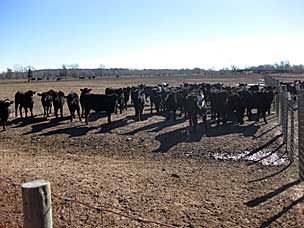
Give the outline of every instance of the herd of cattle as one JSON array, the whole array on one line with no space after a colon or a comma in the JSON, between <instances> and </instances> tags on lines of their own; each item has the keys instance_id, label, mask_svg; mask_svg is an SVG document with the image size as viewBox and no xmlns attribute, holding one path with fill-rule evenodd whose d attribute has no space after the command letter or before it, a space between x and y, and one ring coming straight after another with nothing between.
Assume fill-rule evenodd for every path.
<instances>
[{"instance_id":1,"label":"herd of cattle","mask_svg":"<svg viewBox=\"0 0 304 228\"><path fill-rule=\"evenodd\" d=\"M111 123L111 114L127 110L130 99L135 111L135 116L137 120L141 121L145 103L150 101L150 107L151 114L154 110L158 113L162 113L166 115L167 119L176 119L176 112L188 119L191 127L192 125L195 130L197 125L199 116L203 117L202 118L205 131L207 131L207 114L210 114L210 119L214 120L219 124L224 123L228 120L243 124L245 114L250 120L252 117L252 109L257 109L257 115L259 120L261 114L266 124L266 112L269 111L274 97L276 93L273 87L262 87L258 85L251 85L241 84L233 87L220 84L209 84L205 83L197 84L184 83L177 87L170 86L166 83L162 83L155 86L146 86L142 84L137 86L121 88L107 88L104 94L93 94L89 88L84 88L80 90L80 97L77 93L72 92L65 96L64 92L51 90L36 94L41 97L41 102L44 112L44 117L49 117L53 106L55 118L63 117L63 109L66 100L70 113L70 120L74 120L76 111L80 121L83 116L87 125L88 123L88 116L91 110L98 112L102 111L106 112L108 119L108 123ZM14 102L7 98L0 100L0 118L4 131L9 115L11 103L15 103L15 116L18 117L18 109L22 119L23 117L23 108L27 118L29 110L32 117L35 91L30 90L25 92L16 92Z\"/></svg>"}]
</instances>

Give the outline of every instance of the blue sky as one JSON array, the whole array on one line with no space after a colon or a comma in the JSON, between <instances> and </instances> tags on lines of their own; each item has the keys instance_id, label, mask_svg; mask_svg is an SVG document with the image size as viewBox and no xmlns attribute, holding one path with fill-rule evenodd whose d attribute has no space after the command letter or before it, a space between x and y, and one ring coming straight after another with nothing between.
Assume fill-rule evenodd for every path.
<instances>
[{"instance_id":1,"label":"blue sky","mask_svg":"<svg viewBox=\"0 0 304 228\"><path fill-rule=\"evenodd\" d=\"M82 67L88 67L93 68L103 64L107 67L151 68L191 68L195 67L208 68L216 68L229 67L233 64L239 67L290 60L291 64L304 64L304 4L303 0L129 0L0 0L0 7L0 71L19 63L24 66L31 65L37 68L57 68L64 64L78 64Z\"/></svg>"}]
</instances>

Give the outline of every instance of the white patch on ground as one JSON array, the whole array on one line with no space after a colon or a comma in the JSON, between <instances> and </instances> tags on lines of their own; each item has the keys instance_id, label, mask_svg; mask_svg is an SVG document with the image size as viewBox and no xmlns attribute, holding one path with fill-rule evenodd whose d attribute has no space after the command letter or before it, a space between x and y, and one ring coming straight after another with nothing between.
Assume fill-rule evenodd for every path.
<instances>
[{"instance_id":1,"label":"white patch on ground","mask_svg":"<svg viewBox=\"0 0 304 228\"><path fill-rule=\"evenodd\" d=\"M281 165L285 163L287 159L287 157L285 156L279 157L281 156L277 153L273 153L270 151L261 151L257 152L252 155L248 156L250 153L250 151L246 151L242 153L236 155L222 154L217 153L213 155L214 158L218 160L230 160L237 161L243 159L243 160L252 161L258 161L264 165L266 166L271 165Z\"/></svg>"}]
</instances>

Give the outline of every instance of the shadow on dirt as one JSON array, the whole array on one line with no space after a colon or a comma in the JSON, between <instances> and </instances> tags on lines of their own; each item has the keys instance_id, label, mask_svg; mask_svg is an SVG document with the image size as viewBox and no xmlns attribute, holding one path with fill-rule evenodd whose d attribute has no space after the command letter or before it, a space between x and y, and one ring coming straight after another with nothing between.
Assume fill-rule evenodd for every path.
<instances>
[{"instance_id":1,"label":"shadow on dirt","mask_svg":"<svg viewBox=\"0 0 304 228\"><path fill-rule=\"evenodd\" d=\"M248 181L248 183L250 183L262 181L273 177L281 173L282 173L288 169L292 164L294 163L290 161L288 164L278 171L276 172L261 178L256 179Z\"/></svg>"},{"instance_id":2,"label":"shadow on dirt","mask_svg":"<svg viewBox=\"0 0 304 228\"><path fill-rule=\"evenodd\" d=\"M44 121L42 123L34 124L31 126L32 130L23 134L24 135L26 135L40 132L49 128L55 127L59 125L63 124L63 122L70 119L70 117L68 116L61 118L60 116L58 119L54 118L49 120L49 122L45 122L46 120L44 117Z\"/></svg>"},{"instance_id":3,"label":"shadow on dirt","mask_svg":"<svg viewBox=\"0 0 304 228\"><path fill-rule=\"evenodd\" d=\"M13 128L17 128L24 127L30 124L40 123L43 122L47 121L47 118L41 115L36 115L38 116L22 118L20 117L14 119L10 121L9 121L8 125L13 125Z\"/></svg>"},{"instance_id":4,"label":"shadow on dirt","mask_svg":"<svg viewBox=\"0 0 304 228\"><path fill-rule=\"evenodd\" d=\"M247 156L251 156L256 153L264 149L274 143L281 137L284 135L282 134L280 134L276 136L271 139L260 146L251 151Z\"/></svg>"},{"instance_id":5,"label":"shadow on dirt","mask_svg":"<svg viewBox=\"0 0 304 228\"><path fill-rule=\"evenodd\" d=\"M111 131L117 128L120 128L128 125L129 124L133 123L136 121L137 121L134 115L130 115L126 117L125 118L116 120L111 122L110 124L106 123L105 123L100 126L100 131L96 133L111 133ZM155 115L151 114L143 114L142 117L142 121L146 120Z\"/></svg>"},{"instance_id":6,"label":"shadow on dirt","mask_svg":"<svg viewBox=\"0 0 304 228\"><path fill-rule=\"evenodd\" d=\"M97 129L97 127L79 126L72 126L74 127L70 127L47 132L40 135L47 136L59 134L64 134L69 135L70 138L75 137L77 137L85 135L90 131L96 129Z\"/></svg>"},{"instance_id":7,"label":"shadow on dirt","mask_svg":"<svg viewBox=\"0 0 304 228\"><path fill-rule=\"evenodd\" d=\"M277 125L276 125L264 132L259 135L255 136L252 137L255 139L257 139L267 134L280 126L278 123Z\"/></svg>"},{"instance_id":8,"label":"shadow on dirt","mask_svg":"<svg viewBox=\"0 0 304 228\"><path fill-rule=\"evenodd\" d=\"M202 124L198 124L196 132L189 132L189 127L186 127L178 129L172 131L157 135L155 139L160 142L160 147L157 149L152 152L159 153L166 153L171 148L176 145L184 142L186 143L199 142L204 135L205 135L204 132Z\"/></svg>"},{"instance_id":9,"label":"shadow on dirt","mask_svg":"<svg viewBox=\"0 0 304 228\"><path fill-rule=\"evenodd\" d=\"M303 202L304 202L304 196L301 197L294 201L286 207L285 207L280 211L276 214L262 223L260 227L261 228L265 228L271 226L272 223L283 216L285 214L291 209L295 206Z\"/></svg>"},{"instance_id":10,"label":"shadow on dirt","mask_svg":"<svg viewBox=\"0 0 304 228\"><path fill-rule=\"evenodd\" d=\"M93 112L89 114L88 117L88 121L90 122L94 122L101 118L106 118L107 116L106 112Z\"/></svg>"},{"instance_id":11,"label":"shadow on dirt","mask_svg":"<svg viewBox=\"0 0 304 228\"><path fill-rule=\"evenodd\" d=\"M265 159L266 159L271 156L275 153L279 151L284 145L287 145L284 143L282 143L279 145L273 150L268 154L266 156L262 157L259 159L252 162L248 164L248 166L259 163L260 162ZM277 160L281 159L285 154L284 152ZM277 161L272 161L275 162Z\"/></svg>"},{"instance_id":12,"label":"shadow on dirt","mask_svg":"<svg viewBox=\"0 0 304 228\"><path fill-rule=\"evenodd\" d=\"M256 126L255 123L245 126L240 125L231 123L227 123L224 125L219 125L211 127L208 128L207 135L209 137L214 137L232 134L239 133L246 137L252 136L256 134L256 133L260 127L261 126Z\"/></svg>"},{"instance_id":13,"label":"shadow on dirt","mask_svg":"<svg viewBox=\"0 0 304 228\"><path fill-rule=\"evenodd\" d=\"M161 122L154 123L135 129L130 132L123 134L126 135L134 135L138 133L143 131L154 132L158 132L165 128L173 126L184 122L185 120L183 119L179 119L174 121L172 120L165 120Z\"/></svg>"},{"instance_id":14,"label":"shadow on dirt","mask_svg":"<svg viewBox=\"0 0 304 228\"><path fill-rule=\"evenodd\" d=\"M256 198L245 203L243 203L247 206L251 207L255 207L278 195L283 192L292 187L301 183L300 179L293 181L282 186L277 189L262 196Z\"/></svg>"},{"instance_id":15,"label":"shadow on dirt","mask_svg":"<svg viewBox=\"0 0 304 228\"><path fill-rule=\"evenodd\" d=\"M111 133L112 130L118 128L123 127L131 123L130 121L131 119L127 117L125 118L113 121L110 124L106 123L101 125L100 127L100 131L96 133Z\"/></svg>"}]
</instances>

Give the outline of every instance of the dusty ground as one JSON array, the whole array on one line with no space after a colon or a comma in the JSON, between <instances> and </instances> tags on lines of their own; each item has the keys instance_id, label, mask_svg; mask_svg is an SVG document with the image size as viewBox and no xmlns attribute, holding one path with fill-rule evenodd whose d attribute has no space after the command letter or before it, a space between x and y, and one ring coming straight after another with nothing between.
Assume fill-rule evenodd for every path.
<instances>
[{"instance_id":1,"label":"dusty ground","mask_svg":"<svg viewBox=\"0 0 304 228\"><path fill-rule=\"evenodd\" d=\"M150 115L147 107L145 113L145 121L134 122L132 108L126 113L113 116L113 123L108 127L105 119L98 114L92 114L88 127L78 121L71 123L67 118L57 121L53 117L47 120L41 116L42 110L38 97L35 97L35 120L29 119L23 122L11 116L11 124L6 132L0 132L0 177L10 178L18 183L40 178L50 180L52 188L54 227L141 227L140 223L107 213L99 213L76 203L65 203L61 197L73 197L94 206L109 208L131 215L137 216L181 227L304 227L304 206L303 185L297 181L296 165L287 162L280 166L263 166L259 163L244 161L218 160L214 159L214 154L239 154L245 151L256 152L262 150L284 152L280 128L274 113L268 117L269 123L247 121L242 126L230 124L219 126L210 123L208 132L205 136L201 129L195 134L189 134L186 122L182 118L175 121L166 121L162 115ZM76 91L83 87L91 87L95 93L102 93L105 87L114 86L135 85L140 83L153 84L164 81L179 85L182 81L193 82L223 82L227 84L233 84L241 82L255 83L261 76L228 76L180 78L172 77L103 79L99 80L25 83L18 81L8 81L0 83L0 98L7 97L13 98L14 93L18 90L26 90L30 88L39 91L45 91L51 88L67 92ZM0 179L0 227L22 227L22 204L20 186L16 188ZM144 227L157 227L147 223Z\"/></svg>"}]
</instances>

